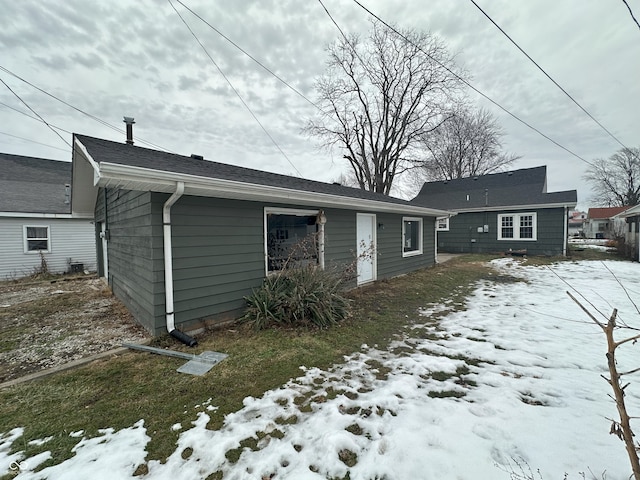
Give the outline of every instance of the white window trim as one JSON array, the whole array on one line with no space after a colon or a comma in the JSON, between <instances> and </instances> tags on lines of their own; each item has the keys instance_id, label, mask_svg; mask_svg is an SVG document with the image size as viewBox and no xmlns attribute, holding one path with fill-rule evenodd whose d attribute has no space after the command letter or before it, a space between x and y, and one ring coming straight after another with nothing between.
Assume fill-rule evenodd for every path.
<instances>
[{"instance_id":1,"label":"white window trim","mask_svg":"<svg viewBox=\"0 0 640 480\"><path fill-rule=\"evenodd\" d=\"M265 207L264 210L263 233L265 275L268 276L279 272L277 271L269 271L268 250L267 240L268 238L268 214L300 216L317 216L321 213L321 209L315 210L294 209ZM324 265L324 248L319 248L318 257L319 265ZM324 237L324 229L320 229L319 231Z\"/></svg>"},{"instance_id":2,"label":"white window trim","mask_svg":"<svg viewBox=\"0 0 640 480\"><path fill-rule=\"evenodd\" d=\"M537 212L517 212L519 213L497 214L497 240L508 241L537 241ZM520 238L520 219L524 216L532 216L533 238ZM514 228L514 237L502 237L502 217L513 217L514 221L513 230Z\"/></svg>"},{"instance_id":3,"label":"white window trim","mask_svg":"<svg viewBox=\"0 0 640 480\"><path fill-rule=\"evenodd\" d=\"M30 224L28 225L23 225L23 246L25 254L33 255L37 255L41 253L50 253L52 248L51 241L51 230L50 225L44 225ZM27 228L47 228L47 242L48 248L45 250L28 250L28 245Z\"/></svg>"},{"instance_id":4,"label":"white window trim","mask_svg":"<svg viewBox=\"0 0 640 480\"><path fill-rule=\"evenodd\" d=\"M439 217L437 218L436 219L436 230L439 231L449 231L449 227L450 217ZM440 226L440 222L444 220L446 225L442 228Z\"/></svg>"},{"instance_id":5,"label":"white window trim","mask_svg":"<svg viewBox=\"0 0 640 480\"><path fill-rule=\"evenodd\" d=\"M423 231L424 227L423 222L423 218L419 217L403 217L402 220L402 245L401 243L402 255L404 257L408 257L415 256L423 254ZM404 248L405 244L405 222L408 221L415 222L419 222L419 227L418 244L419 248L416 250L408 252L405 252Z\"/></svg>"}]
</instances>

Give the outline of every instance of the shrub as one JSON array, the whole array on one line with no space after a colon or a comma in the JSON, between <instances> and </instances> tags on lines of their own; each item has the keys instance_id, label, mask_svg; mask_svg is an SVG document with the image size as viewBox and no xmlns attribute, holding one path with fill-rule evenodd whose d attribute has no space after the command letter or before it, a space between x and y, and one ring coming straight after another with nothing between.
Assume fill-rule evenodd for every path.
<instances>
[{"instance_id":1,"label":"shrub","mask_svg":"<svg viewBox=\"0 0 640 480\"><path fill-rule=\"evenodd\" d=\"M271 275L265 279L261 288L253 291L252 295L245 297L248 305L246 313L242 320L252 324L257 329L263 329L275 326L312 326L324 328L336 323L345 318L349 312L349 300L342 295L343 280L336 272L326 271L312 265L288 269Z\"/></svg>"}]
</instances>

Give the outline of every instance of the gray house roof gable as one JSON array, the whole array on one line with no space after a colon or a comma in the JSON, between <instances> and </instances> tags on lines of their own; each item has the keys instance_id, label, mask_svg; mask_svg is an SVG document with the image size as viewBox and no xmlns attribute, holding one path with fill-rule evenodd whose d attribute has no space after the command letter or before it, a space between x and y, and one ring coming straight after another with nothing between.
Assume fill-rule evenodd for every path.
<instances>
[{"instance_id":1,"label":"gray house roof gable","mask_svg":"<svg viewBox=\"0 0 640 480\"><path fill-rule=\"evenodd\" d=\"M4 214L32 214L69 215L71 208L65 185L71 185L72 177L72 166L71 162L60 161L2 153L0 153L0 211Z\"/></svg>"},{"instance_id":2,"label":"gray house roof gable","mask_svg":"<svg viewBox=\"0 0 640 480\"><path fill-rule=\"evenodd\" d=\"M448 212L419 205L400 199L341 185L321 182L221 163L198 158L183 156L87 136L74 134L74 192L87 187L90 173L93 177L93 188L102 187L155 191L171 193L175 190L177 181L185 182L185 194L312 205L325 204L341 208L359 208L373 210L393 211L427 215L442 215ZM74 211L94 208L92 204L87 204L92 198L95 202L95 192L85 192L74 195ZM91 167L90 171L86 168L87 162Z\"/></svg>"},{"instance_id":3,"label":"gray house roof gable","mask_svg":"<svg viewBox=\"0 0 640 480\"><path fill-rule=\"evenodd\" d=\"M471 177L445 181L429 182L425 183L419 193L412 201L413 203L434 208L447 208L456 212L498 210L507 209L540 208L560 206L575 206L577 202L577 194L575 190L547 193L546 188L547 183L546 166L516 170L508 172Z\"/></svg>"}]
</instances>

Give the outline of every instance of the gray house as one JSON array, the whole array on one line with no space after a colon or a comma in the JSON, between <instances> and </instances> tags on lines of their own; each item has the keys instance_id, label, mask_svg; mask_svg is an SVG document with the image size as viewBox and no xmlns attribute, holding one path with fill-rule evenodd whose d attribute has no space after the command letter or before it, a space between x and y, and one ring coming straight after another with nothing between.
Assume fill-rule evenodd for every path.
<instances>
[{"instance_id":1,"label":"gray house","mask_svg":"<svg viewBox=\"0 0 640 480\"><path fill-rule=\"evenodd\" d=\"M547 193L546 166L446 181L430 182L424 184L420 192L411 202L416 205L447 209L458 213L455 217L437 219L437 251L452 253L480 253L515 252L536 255L566 255L568 236L568 211L576 206L577 196L576 190Z\"/></svg>"},{"instance_id":2,"label":"gray house","mask_svg":"<svg viewBox=\"0 0 640 480\"><path fill-rule=\"evenodd\" d=\"M73 212L87 215L95 213L100 275L106 278L115 295L121 299L139 322L155 335L167 331L179 337L179 330L192 331L209 322L219 322L236 318L245 308L244 297L261 284L265 276L282 268L283 259L292 253L292 245L304 239L313 238L312 260L321 267L352 264L358 257L356 286L430 266L435 262L435 219L449 212L357 189L213 162L194 155L187 157L74 134L73 165Z\"/></svg>"},{"instance_id":3,"label":"gray house","mask_svg":"<svg viewBox=\"0 0 640 480\"><path fill-rule=\"evenodd\" d=\"M59 161L0 153L0 279L14 279L42 271L44 266L52 273L62 273L74 270L96 270L96 252L94 238L93 214L71 215L71 162Z\"/></svg>"}]
</instances>

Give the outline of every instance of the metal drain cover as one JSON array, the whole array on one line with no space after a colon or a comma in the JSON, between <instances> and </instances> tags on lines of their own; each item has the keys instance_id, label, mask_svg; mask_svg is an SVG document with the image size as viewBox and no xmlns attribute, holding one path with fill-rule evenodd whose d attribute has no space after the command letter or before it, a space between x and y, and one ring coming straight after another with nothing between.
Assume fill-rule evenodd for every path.
<instances>
[{"instance_id":1,"label":"metal drain cover","mask_svg":"<svg viewBox=\"0 0 640 480\"><path fill-rule=\"evenodd\" d=\"M221 353L209 351L205 351L198 355L177 369L177 372L190 374L200 376L205 374L218 363L226 358L229 355Z\"/></svg>"}]
</instances>

